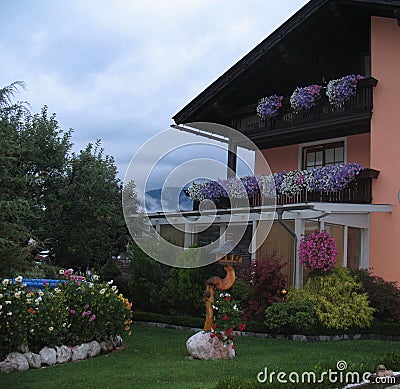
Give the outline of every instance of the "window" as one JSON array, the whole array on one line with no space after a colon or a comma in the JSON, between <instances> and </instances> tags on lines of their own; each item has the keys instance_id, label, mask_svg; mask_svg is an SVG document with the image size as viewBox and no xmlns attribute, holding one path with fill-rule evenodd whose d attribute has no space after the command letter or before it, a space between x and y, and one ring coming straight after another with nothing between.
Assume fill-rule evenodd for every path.
<instances>
[{"instance_id":1,"label":"window","mask_svg":"<svg viewBox=\"0 0 400 389\"><path fill-rule=\"evenodd\" d=\"M308 147L303 148L303 169L307 169L307 170L335 164L344 163L344 141L338 142L325 144Z\"/></svg>"}]
</instances>

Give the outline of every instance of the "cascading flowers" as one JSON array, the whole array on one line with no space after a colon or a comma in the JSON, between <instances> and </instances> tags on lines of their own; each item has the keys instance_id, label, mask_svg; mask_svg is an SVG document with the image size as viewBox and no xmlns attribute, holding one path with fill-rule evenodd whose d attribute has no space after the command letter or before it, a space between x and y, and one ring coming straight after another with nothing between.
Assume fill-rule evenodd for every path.
<instances>
[{"instance_id":1,"label":"cascading flowers","mask_svg":"<svg viewBox=\"0 0 400 389\"><path fill-rule=\"evenodd\" d=\"M330 80L327 86L326 94L329 100L330 104L339 107L343 106L343 104L352 98L356 94L357 84L358 80L363 79L365 76L351 74L343 77L339 79Z\"/></svg>"},{"instance_id":2,"label":"cascading flowers","mask_svg":"<svg viewBox=\"0 0 400 389\"><path fill-rule=\"evenodd\" d=\"M305 269L312 270L317 270L324 273L332 269L335 265L338 252L337 253L335 239L324 230L322 231L316 231L309 235L303 237L300 243L299 250L299 259Z\"/></svg>"},{"instance_id":3,"label":"cascading flowers","mask_svg":"<svg viewBox=\"0 0 400 389\"><path fill-rule=\"evenodd\" d=\"M297 112L305 109L309 109L317 103L321 96L321 91L323 87L319 85L314 84L309 86L303 87L297 87L292 94L290 98L291 107Z\"/></svg>"},{"instance_id":4,"label":"cascading flowers","mask_svg":"<svg viewBox=\"0 0 400 389\"><path fill-rule=\"evenodd\" d=\"M274 117L277 115L278 111L282 106L282 104L283 96L279 96L275 94L268 97L265 97L260 100L257 107L257 114L264 120L269 117Z\"/></svg>"}]
</instances>

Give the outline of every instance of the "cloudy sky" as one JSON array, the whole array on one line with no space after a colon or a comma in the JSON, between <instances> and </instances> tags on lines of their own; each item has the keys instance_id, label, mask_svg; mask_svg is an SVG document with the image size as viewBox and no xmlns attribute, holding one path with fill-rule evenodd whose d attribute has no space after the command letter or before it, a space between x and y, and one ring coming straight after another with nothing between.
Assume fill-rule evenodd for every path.
<instances>
[{"instance_id":1,"label":"cloudy sky","mask_svg":"<svg viewBox=\"0 0 400 389\"><path fill-rule=\"evenodd\" d=\"M170 126L174 114L306 3L306 0L282 0L278 1L252 0L174 0L166 1L112 0L0 0L0 52L1 58L0 75L0 88L17 80L25 81L28 89L20 93L16 98L30 102L33 112L39 112L43 105L47 105L50 112L55 112L62 129L74 128L73 140L76 151L100 138L106 153L114 156L122 179L133 155L146 140Z\"/></svg>"}]
</instances>

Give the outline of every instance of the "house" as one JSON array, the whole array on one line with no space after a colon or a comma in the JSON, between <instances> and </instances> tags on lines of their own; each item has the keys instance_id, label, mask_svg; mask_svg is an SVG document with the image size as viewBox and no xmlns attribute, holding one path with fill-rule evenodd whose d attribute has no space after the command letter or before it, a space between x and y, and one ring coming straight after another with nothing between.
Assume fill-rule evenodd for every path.
<instances>
[{"instance_id":1,"label":"house","mask_svg":"<svg viewBox=\"0 0 400 389\"><path fill-rule=\"evenodd\" d=\"M303 234L319 228L327 230L335 239L338 250L338 265L354 268L371 268L374 274L392 281L400 281L400 100L397 94L400 90L400 0L311 0L288 20L184 107L173 118L178 129L204 136L219 135L211 130L200 129L189 123L208 122L230 126L250 139L260 151L255 160L255 174L265 174L260 161L263 155L273 172L292 171L348 162L362 164L365 168L360 174L355 193L335 196L284 198L279 199L270 233L262 238L263 242L257 251L251 253L251 259L275 253L291 261L286 269L289 279L298 286L303 285L304 273L297 256L297 247ZM333 106L324 95L312 109L297 111L291 108L289 98L296 87L315 85L326 86L328 82L350 74L364 76L358 81L355 95L342 106ZM185 247L194 242L205 244L223 229L222 217L203 233L196 233L192 230L178 234L162 215L154 215L150 218L163 235L180 242ZM281 108L274 117L259 117L256 111L260 98L275 95L284 96ZM258 219L250 218L241 242L243 246L249 245L256 231ZM235 139L228 139L229 145L227 164L231 171L236 169L235 148ZM263 209L253 204L254 214L262 215Z\"/></svg>"}]
</instances>

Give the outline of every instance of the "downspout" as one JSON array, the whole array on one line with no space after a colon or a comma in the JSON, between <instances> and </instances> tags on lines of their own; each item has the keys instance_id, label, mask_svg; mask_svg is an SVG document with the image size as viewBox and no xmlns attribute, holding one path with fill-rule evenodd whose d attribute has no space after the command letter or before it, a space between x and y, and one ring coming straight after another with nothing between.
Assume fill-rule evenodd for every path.
<instances>
[{"instance_id":1,"label":"downspout","mask_svg":"<svg viewBox=\"0 0 400 389\"><path fill-rule=\"evenodd\" d=\"M278 221L281 226L293 237L293 267L294 265L292 276L292 281L293 285L295 285L296 275L296 271L297 267L296 263L297 251L297 236L295 232L284 222L282 217L283 215L284 209L282 208L278 208L277 207L276 212L278 216Z\"/></svg>"}]
</instances>

